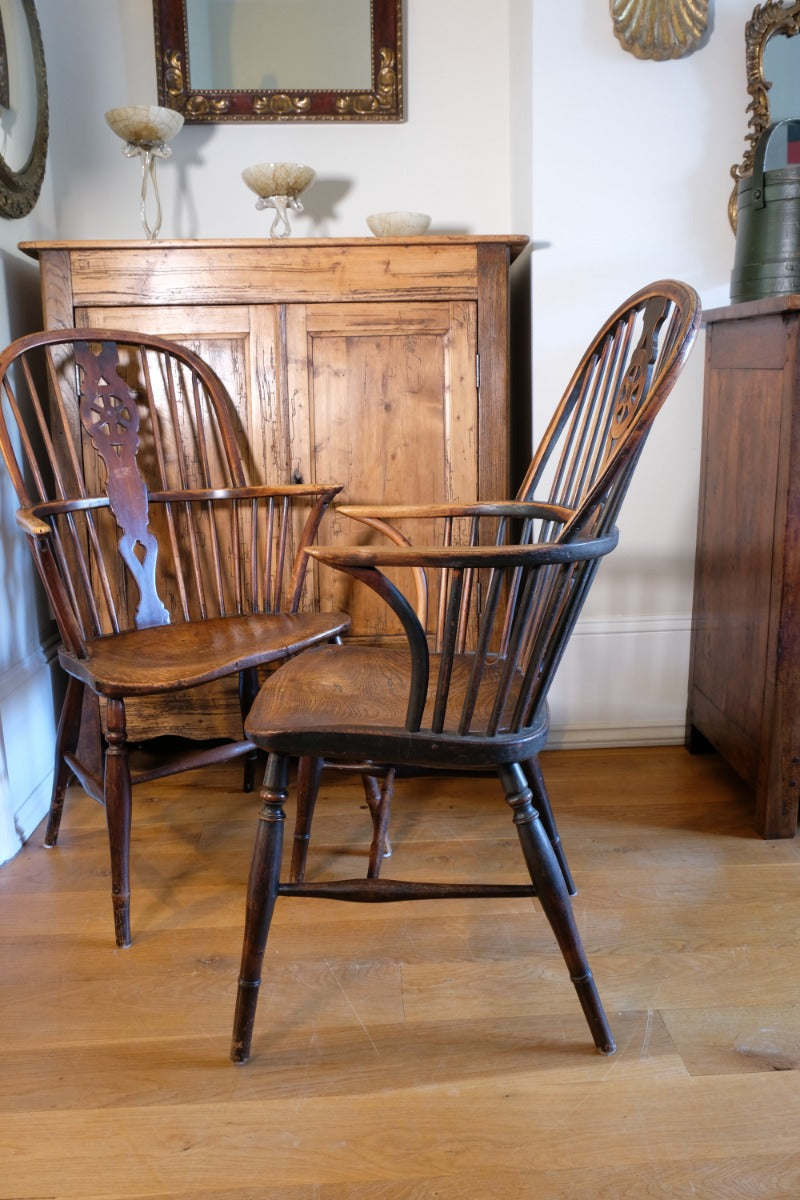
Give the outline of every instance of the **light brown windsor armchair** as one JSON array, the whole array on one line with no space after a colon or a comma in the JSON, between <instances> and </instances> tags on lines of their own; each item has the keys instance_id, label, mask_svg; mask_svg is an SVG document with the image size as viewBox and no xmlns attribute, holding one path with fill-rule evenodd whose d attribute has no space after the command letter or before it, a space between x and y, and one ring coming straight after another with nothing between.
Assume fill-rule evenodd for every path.
<instances>
[{"instance_id":1,"label":"light brown windsor armchair","mask_svg":"<svg viewBox=\"0 0 800 1200\"><path fill-rule=\"evenodd\" d=\"M0 448L19 501L18 524L25 533L62 637L58 660L69 678L58 728L51 807L44 844L56 844L65 792L72 777L106 807L116 941L121 947L130 944L129 853L133 784L246 755L245 788L252 787L255 748L245 735L210 745L192 741L140 769L132 769L127 719L129 705L146 697L164 709L164 728L174 735L186 734L176 696L226 676L238 677L242 718L258 689L257 670L348 629L345 614L314 611L306 569L308 548L338 486L250 486L246 481L228 394L215 373L196 354L163 338L124 331L69 329L23 336L0 354Z\"/></svg>"}]
</instances>

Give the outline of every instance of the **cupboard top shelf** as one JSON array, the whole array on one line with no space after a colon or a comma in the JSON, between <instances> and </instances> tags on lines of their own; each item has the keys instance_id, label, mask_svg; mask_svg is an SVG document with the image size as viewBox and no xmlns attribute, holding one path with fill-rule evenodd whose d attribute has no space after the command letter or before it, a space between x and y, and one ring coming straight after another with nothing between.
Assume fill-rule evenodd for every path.
<instances>
[{"instance_id":1,"label":"cupboard top shelf","mask_svg":"<svg viewBox=\"0 0 800 1200\"><path fill-rule=\"evenodd\" d=\"M277 253L290 249L341 249L366 246L397 246L422 247L500 245L508 245L513 261L530 241L526 235L479 235L428 234L409 237L378 238L370 237L326 238L242 239L230 238L209 239L109 240L64 240L24 241L19 243L19 249L31 257L37 258L42 251L57 250L79 251L88 250L140 251L144 250L179 249L188 250L226 248L258 249Z\"/></svg>"},{"instance_id":2,"label":"cupboard top shelf","mask_svg":"<svg viewBox=\"0 0 800 1200\"><path fill-rule=\"evenodd\" d=\"M741 320L755 317L768 316L783 312L795 312L800 311L800 294L791 293L748 301L708 310L703 315L704 323L711 324L729 320Z\"/></svg>"},{"instance_id":3,"label":"cupboard top shelf","mask_svg":"<svg viewBox=\"0 0 800 1200\"><path fill-rule=\"evenodd\" d=\"M486 296L493 277L521 253L529 239L519 236L425 236L413 238L252 239L156 241L35 241L19 243L23 252L41 261L44 290L62 290L72 308L196 304L204 301L217 304L319 303L369 299L466 300Z\"/></svg>"}]
</instances>

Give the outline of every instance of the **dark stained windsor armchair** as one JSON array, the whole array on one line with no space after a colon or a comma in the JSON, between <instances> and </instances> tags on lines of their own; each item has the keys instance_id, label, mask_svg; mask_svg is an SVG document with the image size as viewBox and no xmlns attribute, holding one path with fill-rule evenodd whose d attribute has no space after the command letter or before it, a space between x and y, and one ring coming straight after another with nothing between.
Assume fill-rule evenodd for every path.
<instances>
[{"instance_id":1,"label":"dark stained windsor armchair","mask_svg":"<svg viewBox=\"0 0 800 1200\"><path fill-rule=\"evenodd\" d=\"M347 630L350 621L344 614L312 611L306 552L339 486L248 486L228 394L213 370L193 352L161 338L120 331L69 329L28 335L0 353L0 447L20 504L16 520L26 535L60 632L59 661L69 677L57 734L53 791L45 845L56 844L66 788L74 775L90 795L105 804L110 847L113 910L117 945L130 944L129 853L132 784L245 755L245 790L252 788L256 749L244 734L213 745L181 741L179 751L132 771L128 733L127 706L147 696L164 709L168 733L199 738L182 726L175 695L227 676L237 677L242 718L259 688L257 670Z\"/></svg>"},{"instance_id":2,"label":"dark stained windsor armchair","mask_svg":"<svg viewBox=\"0 0 800 1200\"><path fill-rule=\"evenodd\" d=\"M571 882L537 763L548 736L547 694L600 562L617 544L616 518L651 424L682 367L699 327L700 305L692 288L667 281L641 291L610 319L582 363L548 433L547 449L535 458L523 489L532 492L550 468L548 500L346 510L358 519L379 523L394 544L384 547L312 547L311 555L369 585L392 609L406 634L406 646L349 644L316 647L279 668L261 689L244 726L250 738L269 754L248 888L244 939L231 1054L236 1063L249 1059L266 940L278 896L301 896L367 902L463 897L535 895L552 927L598 1050L613 1053L614 1041L579 937L569 897ZM392 780L395 772L496 773L513 815L530 883L428 883L384 879L374 869L367 878L306 881L296 873L282 881L282 848L290 759L296 756L308 763L362 764L371 777ZM399 566L423 572L433 601L433 629L386 574ZM411 514L428 517L435 532L427 546L410 546L389 523Z\"/></svg>"},{"instance_id":3,"label":"dark stained windsor armchair","mask_svg":"<svg viewBox=\"0 0 800 1200\"><path fill-rule=\"evenodd\" d=\"M678 376L695 339L701 319L697 295L684 284L671 280L655 282L632 295L603 324L584 354L536 450L516 497L520 502L540 499L578 511L620 448L619 406L630 405L625 433L636 445L619 458L613 496L614 520L622 504L642 448L654 420ZM349 764L362 775L373 827L367 875L376 878L389 847L388 830L397 766L375 775L368 764ZM304 877L313 814L323 765L320 759L307 758L300 763L291 877L301 882ZM402 518L419 517L419 509L408 506L385 507L343 506L338 510L380 531L396 545L408 544L402 530ZM561 845L538 759L533 757L523 767L563 867L572 894L575 890ZM417 593L416 611L427 628L441 618L424 591L424 579ZM561 527L554 523L542 529L542 536L548 540L561 538Z\"/></svg>"}]
</instances>

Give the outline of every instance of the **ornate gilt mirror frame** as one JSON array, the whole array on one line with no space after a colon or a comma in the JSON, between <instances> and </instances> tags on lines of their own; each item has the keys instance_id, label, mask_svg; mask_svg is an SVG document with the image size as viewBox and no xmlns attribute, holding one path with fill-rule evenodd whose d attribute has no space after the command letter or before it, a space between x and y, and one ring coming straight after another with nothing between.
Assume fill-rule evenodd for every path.
<instances>
[{"instance_id":1,"label":"ornate gilt mirror frame","mask_svg":"<svg viewBox=\"0 0 800 1200\"><path fill-rule=\"evenodd\" d=\"M36 104L36 115L31 149L27 159L19 170L13 170L0 155L0 215L11 218L21 218L32 210L38 198L44 178L49 131L48 100L44 51L34 0L22 0L22 9L25 16L32 55ZM13 101L13 86L10 94Z\"/></svg>"},{"instance_id":2,"label":"ornate gilt mirror frame","mask_svg":"<svg viewBox=\"0 0 800 1200\"><path fill-rule=\"evenodd\" d=\"M153 0L154 10L156 60L159 105L180 111L187 123L302 120L403 121L401 0L371 0L371 86L369 90L320 90L311 88L287 90L229 90L194 89L191 85L187 20L185 0Z\"/></svg>"},{"instance_id":3,"label":"ornate gilt mirror frame","mask_svg":"<svg viewBox=\"0 0 800 1200\"><path fill-rule=\"evenodd\" d=\"M745 27L747 90L751 98L746 111L748 115L748 129L745 152L742 162L731 167L731 174L735 182L728 206L730 224L735 232L737 216L737 190L739 180L750 175L752 171L755 148L760 136L770 123L769 90L772 82L764 79L764 52L769 39L779 34L791 37L800 33L800 1L770 0L757 6Z\"/></svg>"}]
</instances>

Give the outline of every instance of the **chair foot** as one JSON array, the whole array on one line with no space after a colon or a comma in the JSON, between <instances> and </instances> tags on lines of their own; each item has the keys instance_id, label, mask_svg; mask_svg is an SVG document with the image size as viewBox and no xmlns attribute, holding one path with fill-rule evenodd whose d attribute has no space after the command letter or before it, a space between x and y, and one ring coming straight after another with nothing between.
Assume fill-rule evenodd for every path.
<instances>
[{"instance_id":1,"label":"chair foot","mask_svg":"<svg viewBox=\"0 0 800 1200\"><path fill-rule=\"evenodd\" d=\"M548 834L532 801L532 795L523 769L517 764L500 768L500 773L507 801L512 809L519 839L536 895L556 937L596 1047L604 1055L615 1051L615 1043L596 987L575 920L563 872Z\"/></svg>"},{"instance_id":2,"label":"chair foot","mask_svg":"<svg viewBox=\"0 0 800 1200\"><path fill-rule=\"evenodd\" d=\"M116 945L120 948L128 948L132 945L130 919L130 895L112 895L112 899Z\"/></svg>"},{"instance_id":3,"label":"chair foot","mask_svg":"<svg viewBox=\"0 0 800 1200\"><path fill-rule=\"evenodd\" d=\"M278 893L285 818L284 807L287 793L288 759L282 756L270 755L261 796L263 803L259 818L248 884L245 927L231 1047L232 1062L243 1064L248 1061L258 998L266 942Z\"/></svg>"},{"instance_id":4,"label":"chair foot","mask_svg":"<svg viewBox=\"0 0 800 1200\"><path fill-rule=\"evenodd\" d=\"M581 977L573 977L572 981L596 1047L601 1054L610 1055L616 1051L616 1043L605 1015L592 973L590 971Z\"/></svg>"},{"instance_id":5,"label":"chair foot","mask_svg":"<svg viewBox=\"0 0 800 1200\"><path fill-rule=\"evenodd\" d=\"M239 1064L247 1063L251 1056L250 1050L254 1025L260 981L250 982L239 980L234 1019L234 1036L232 1041L230 1057L232 1062Z\"/></svg>"},{"instance_id":6,"label":"chair foot","mask_svg":"<svg viewBox=\"0 0 800 1200\"><path fill-rule=\"evenodd\" d=\"M60 826L66 789L66 784L60 790L58 797L54 795L51 802L43 844L45 848L53 848L57 845L58 835L60 830Z\"/></svg>"}]
</instances>

